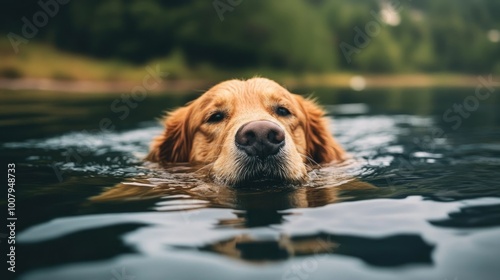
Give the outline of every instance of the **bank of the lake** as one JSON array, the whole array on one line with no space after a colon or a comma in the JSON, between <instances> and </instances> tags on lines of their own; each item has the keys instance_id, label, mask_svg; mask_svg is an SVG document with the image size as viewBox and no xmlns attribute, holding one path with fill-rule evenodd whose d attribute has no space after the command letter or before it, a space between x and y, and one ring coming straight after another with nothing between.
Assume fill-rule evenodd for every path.
<instances>
[{"instance_id":1,"label":"bank of the lake","mask_svg":"<svg viewBox=\"0 0 500 280\"><path fill-rule=\"evenodd\" d=\"M372 74L364 76L357 74L333 74L271 77L291 89L302 88L350 88L356 90L384 88L473 88L478 86L491 87L500 87L500 76L494 76L490 74L477 75L445 74L434 75L422 74L378 75ZM217 79L213 78L201 79L158 79L151 67L151 71L145 70L142 80L73 80L62 80L46 78L0 78L0 89L11 90L37 90L42 91L100 93L118 93L135 91L144 89L149 92L174 92L203 91L222 80L235 78L239 79L252 77L252 75L233 76ZM265 76L256 74L253 76Z\"/></svg>"}]
</instances>

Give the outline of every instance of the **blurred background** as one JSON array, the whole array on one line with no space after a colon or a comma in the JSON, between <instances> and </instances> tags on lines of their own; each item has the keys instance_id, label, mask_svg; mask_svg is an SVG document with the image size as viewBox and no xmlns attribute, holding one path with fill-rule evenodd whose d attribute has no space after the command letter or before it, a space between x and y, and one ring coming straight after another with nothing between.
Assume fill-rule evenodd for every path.
<instances>
[{"instance_id":1,"label":"blurred background","mask_svg":"<svg viewBox=\"0 0 500 280\"><path fill-rule=\"evenodd\" d=\"M38 0L3 0L0 11L0 168L16 163L17 267L19 279L219 279L369 279L499 279L500 223L500 0ZM156 120L165 112L195 99L213 84L231 78L250 78L256 75L272 78L298 94L313 95L334 121L330 127L339 143L357 160L323 168L313 166L304 188L269 188L256 185L256 190L226 190L200 180L200 166L176 165L164 171L144 162L151 139L165 130ZM357 189L358 180L378 187L370 190ZM116 190L117 198L98 199ZM6 194L0 204L10 208ZM308 274L293 274L298 267Z\"/></svg>"},{"instance_id":2,"label":"blurred background","mask_svg":"<svg viewBox=\"0 0 500 280\"><path fill-rule=\"evenodd\" d=\"M229 78L250 77L254 75L268 76L280 81L312 83L313 85L348 86L353 75L365 75L371 84L422 85L476 85L476 74L500 75L500 2L493 0L396 0L392 1L378 0L301 0L277 1L255 0L90 0L86 1L52 0L8 1L0 12L0 76L5 84L10 79L28 78L70 81L137 81L143 79L146 65L156 65L167 74L166 80L199 80L211 82ZM400 79L386 78L398 74Z\"/></svg>"}]
</instances>

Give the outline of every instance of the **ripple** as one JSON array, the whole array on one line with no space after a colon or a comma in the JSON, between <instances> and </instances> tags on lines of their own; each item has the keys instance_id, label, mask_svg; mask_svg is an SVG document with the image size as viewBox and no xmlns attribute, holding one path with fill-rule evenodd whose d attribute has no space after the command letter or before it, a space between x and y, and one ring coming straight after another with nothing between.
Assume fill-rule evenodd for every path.
<instances>
[{"instance_id":1,"label":"ripple","mask_svg":"<svg viewBox=\"0 0 500 280\"><path fill-rule=\"evenodd\" d=\"M495 256L500 248L497 236L500 232L500 226L484 228L480 231L474 231L470 224L465 227L450 226L457 218L475 220L475 215L467 214L481 207L492 214L499 212L500 198L471 199L453 202L436 202L416 196L403 199L376 199L327 205L315 208L260 212L259 216L280 215L284 221L280 224L266 224L255 227L224 227L214 228L214 221L224 224L250 224L251 212L239 213L229 209L203 209L175 212L103 214L62 218L31 227L19 233L18 239L22 244L48 242L56 247L59 242L76 242L74 233L83 232L99 235L105 245L112 236L103 234L109 226L130 225L122 237L121 242L136 252L119 258L65 265L32 272L27 279L51 279L59 277L70 279L77 275L82 278L99 275L106 275L116 267L124 266L146 279L153 279L157 273L172 275L187 275L183 264L188 263L197 267L196 272L202 274L229 267L234 266L235 270L227 269L220 279L233 279L248 269L255 272L255 266L265 261L268 265L258 268L260 277L283 277L294 274L292 267L306 261L317 261L323 264L316 266L315 275L331 275L334 266L336 275L350 275L354 279L369 272L371 279L407 279L410 275L417 279L428 279L453 271L459 275L472 276L470 269L479 269L491 272L496 270ZM396 266L402 267L397 270L389 269ZM41 252L36 250L31 253L36 255ZM385 258L373 258L382 254ZM180 260L179 265L171 265Z\"/></svg>"}]
</instances>

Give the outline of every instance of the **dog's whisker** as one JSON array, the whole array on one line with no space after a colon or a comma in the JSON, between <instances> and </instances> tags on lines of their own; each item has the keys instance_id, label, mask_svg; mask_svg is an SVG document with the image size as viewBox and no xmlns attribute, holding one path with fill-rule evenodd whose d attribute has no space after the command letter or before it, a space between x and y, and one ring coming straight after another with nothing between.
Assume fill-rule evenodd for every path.
<instances>
[{"instance_id":1,"label":"dog's whisker","mask_svg":"<svg viewBox=\"0 0 500 280\"><path fill-rule=\"evenodd\" d=\"M210 163L202 167L195 171L195 173L200 172L205 169L210 168L214 167L213 166L213 163Z\"/></svg>"},{"instance_id":2,"label":"dog's whisker","mask_svg":"<svg viewBox=\"0 0 500 280\"><path fill-rule=\"evenodd\" d=\"M318 167L320 167L320 164L310 157L304 154L300 153L298 153L298 154L306 159L310 164L315 165Z\"/></svg>"}]
</instances>

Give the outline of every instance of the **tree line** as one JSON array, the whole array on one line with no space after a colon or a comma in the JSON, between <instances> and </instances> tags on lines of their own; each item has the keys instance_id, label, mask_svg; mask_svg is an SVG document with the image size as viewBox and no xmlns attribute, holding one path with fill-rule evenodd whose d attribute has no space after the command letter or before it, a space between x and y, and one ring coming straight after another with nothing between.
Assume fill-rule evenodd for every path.
<instances>
[{"instance_id":1,"label":"tree line","mask_svg":"<svg viewBox=\"0 0 500 280\"><path fill-rule=\"evenodd\" d=\"M228 69L265 67L271 69L283 69L294 72L311 71L357 71L375 73L424 72L500 73L500 1L490 0L379 0L291 0L283 1L261 0L98 0L73 1L64 0L12 1L0 11L0 32L21 50L30 27L37 29L35 40L47 42L61 49L102 58L113 58L140 63L177 52L182 54L188 65L207 64ZM36 27L44 20L43 13L48 14L46 24Z\"/></svg>"}]
</instances>

